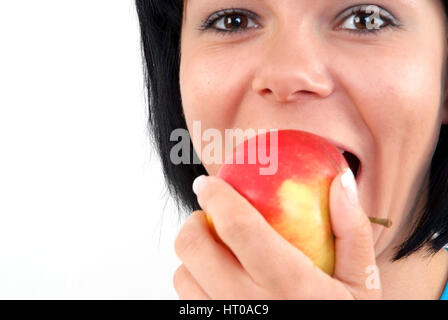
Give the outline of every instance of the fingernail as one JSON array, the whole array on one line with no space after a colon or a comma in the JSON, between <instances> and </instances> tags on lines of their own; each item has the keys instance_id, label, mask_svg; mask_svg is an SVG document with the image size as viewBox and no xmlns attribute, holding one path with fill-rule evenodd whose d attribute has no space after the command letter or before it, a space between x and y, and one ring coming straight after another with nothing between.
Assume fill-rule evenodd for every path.
<instances>
[{"instance_id":1,"label":"fingernail","mask_svg":"<svg viewBox=\"0 0 448 320\"><path fill-rule=\"evenodd\" d=\"M354 175L350 168L347 168L343 175L341 177L341 183L349 200L351 204L356 204L358 201L358 194L356 182Z\"/></svg>"},{"instance_id":2,"label":"fingernail","mask_svg":"<svg viewBox=\"0 0 448 320\"><path fill-rule=\"evenodd\" d=\"M196 178L195 179L192 186L193 192L197 195L199 194L204 187L206 183L206 177L205 175L201 175Z\"/></svg>"}]
</instances>

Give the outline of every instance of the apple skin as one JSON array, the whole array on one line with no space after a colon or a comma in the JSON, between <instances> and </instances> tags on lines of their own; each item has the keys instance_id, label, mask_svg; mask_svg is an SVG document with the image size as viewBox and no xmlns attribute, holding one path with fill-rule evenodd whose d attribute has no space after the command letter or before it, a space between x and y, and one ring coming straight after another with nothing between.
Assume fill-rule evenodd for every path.
<instances>
[{"instance_id":1,"label":"apple skin","mask_svg":"<svg viewBox=\"0 0 448 320\"><path fill-rule=\"evenodd\" d=\"M329 193L332 180L349 166L337 148L323 138L308 132L296 130L278 130L278 171L272 175L260 175L259 169L268 165L262 164L257 160L255 164L248 163L248 153L251 139L256 139L257 154L270 155L270 132L250 138L234 148L232 155L236 160L238 156L244 157L244 162L240 164L227 161L219 169L217 176L228 183L258 210L272 227L288 241L308 256L315 265L331 276L334 271L335 257L334 238L331 227L329 207ZM207 220L214 236L222 243L214 228L211 218L207 214ZM266 143L258 143L258 138L265 135Z\"/></svg>"}]
</instances>

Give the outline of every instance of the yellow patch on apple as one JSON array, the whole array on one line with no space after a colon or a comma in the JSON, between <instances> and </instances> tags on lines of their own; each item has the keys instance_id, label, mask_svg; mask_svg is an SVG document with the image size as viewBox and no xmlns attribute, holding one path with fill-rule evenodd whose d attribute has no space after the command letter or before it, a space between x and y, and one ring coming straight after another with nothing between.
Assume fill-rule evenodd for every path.
<instances>
[{"instance_id":1,"label":"yellow patch on apple","mask_svg":"<svg viewBox=\"0 0 448 320\"><path fill-rule=\"evenodd\" d=\"M280 203L282 213L275 221L271 221L271 226L293 245L299 249L312 260L314 264L330 275L334 273L334 238L331 231L328 200L328 196L324 193L320 192L321 188L318 187L312 188L312 183L306 184L287 179L280 186L277 193Z\"/></svg>"}]
</instances>

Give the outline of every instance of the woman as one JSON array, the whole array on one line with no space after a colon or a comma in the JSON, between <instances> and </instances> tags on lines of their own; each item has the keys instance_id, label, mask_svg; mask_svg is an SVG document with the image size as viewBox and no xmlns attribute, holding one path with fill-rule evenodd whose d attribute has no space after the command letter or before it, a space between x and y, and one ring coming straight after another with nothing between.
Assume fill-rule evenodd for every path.
<instances>
[{"instance_id":1,"label":"woman","mask_svg":"<svg viewBox=\"0 0 448 320\"><path fill-rule=\"evenodd\" d=\"M190 215L176 238L176 252L183 263L174 275L174 285L180 298L191 299L440 299L448 278L448 254L443 248L448 241L448 91L446 86L447 52L447 2L439 0L381 0L364 3L349 1L239 0L143 0L136 2L140 21L149 93L150 127L156 147L160 154L170 192ZM224 134L225 128L299 129L332 139L356 152L361 164L361 173L355 182L352 171L334 178L330 192L330 211L336 246L336 267L332 278L319 270L298 250L287 244L238 193L223 181L215 177L220 164L209 163L173 164L170 160L170 149L177 143L169 140L171 132L178 128L187 129L192 135L195 121L201 121L202 130L215 129ZM216 230L227 246L215 242L208 228L204 211L212 216ZM392 219L394 225L388 229L369 223L368 216ZM375 270L379 269L378 285L368 286L368 270ZM205 141L193 140L194 150L201 150Z\"/></svg>"}]
</instances>

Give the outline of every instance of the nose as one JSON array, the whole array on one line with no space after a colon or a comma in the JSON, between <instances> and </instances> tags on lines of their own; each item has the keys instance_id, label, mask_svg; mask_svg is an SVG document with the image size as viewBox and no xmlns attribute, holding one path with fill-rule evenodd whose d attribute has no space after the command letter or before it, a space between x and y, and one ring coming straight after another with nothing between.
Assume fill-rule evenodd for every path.
<instances>
[{"instance_id":1,"label":"nose","mask_svg":"<svg viewBox=\"0 0 448 320\"><path fill-rule=\"evenodd\" d=\"M267 49L255 74L252 83L252 89L259 95L274 102L283 103L293 103L301 99L313 97L324 98L330 95L333 90L334 85L326 66L318 50L319 40L313 40L309 37L305 38L295 32L293 38L290 33L283 36L279 34L272 37L269 44L264 44Z\"/></svg>"}]
</instances>

